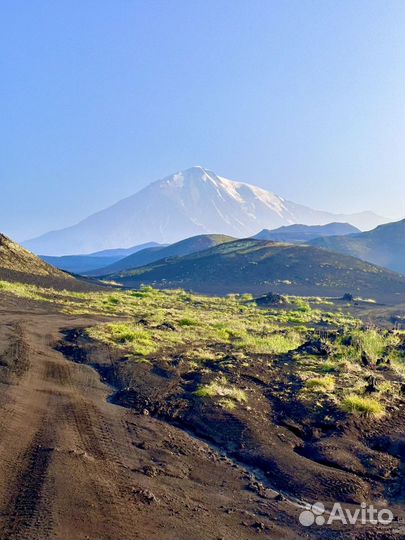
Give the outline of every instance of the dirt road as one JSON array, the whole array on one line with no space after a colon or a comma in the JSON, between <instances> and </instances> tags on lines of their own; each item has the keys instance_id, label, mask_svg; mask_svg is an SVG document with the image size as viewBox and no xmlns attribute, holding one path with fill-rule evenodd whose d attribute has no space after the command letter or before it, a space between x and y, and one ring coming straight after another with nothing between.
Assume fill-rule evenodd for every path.
<instances>
[{"instance_id":1,"label":"dirt road","mask_svg":"<svg viewBox=\"0 0 405 540\"><path fill-rule=\"evenodd\" d=\"M92 321L53 314L33 313L28 317L22 313L1 313L0 352L13 356L17 366L22 363L24 368L8 381L0 383L0 538L17 539L67 538L72 539L169 538L300 538L297 517L300 511L286 502L265 496L257 486L252 475L206 445L174 427L147 416L140 415L108 402L111 389L100 381L98 374L91 367L73 363L54 349L60 330L66 327L90 325Z\"/></svg>"}]
</instances>

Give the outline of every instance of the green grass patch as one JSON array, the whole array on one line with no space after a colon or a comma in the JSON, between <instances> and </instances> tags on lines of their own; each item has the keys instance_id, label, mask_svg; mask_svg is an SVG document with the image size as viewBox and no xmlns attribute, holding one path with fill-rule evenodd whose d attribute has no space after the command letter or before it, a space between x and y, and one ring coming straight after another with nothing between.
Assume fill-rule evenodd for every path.
<instances>
[{"instance_id":1,"label":"green grass patch","mask_svg":"<svg viewBox=\"0 0 405 540\"><path fill-rule=\"evenodd\" d=\"M339 370L339 366L333 361L327 360L323 362L322 363L319 369L320 369L320 371L324 373L328 373L335 372Z\"/></svg>"},{"instance_id":2,"label":"green grass patch","mask_svg":"<svg viewBox=\"0 0 405 540\"><path fill-rule=\"evenodd\" d=\"M265 354L283 354L295 349L304 341L301 335L295 332L288 332L290 333L283 334L275 333L262 336L251 333L246 333L237 338L235 344L236 342L237 347L249 352Z\"/></svg>"},{"instance_id":3,"label":"green grass patch","mask_svg":"<svg viewBox=\"0 0 405 540\"><path fill-rule=\"evenodd\" d=\"M222 399L222 404L226 403L229 407L229 400L233 402L234 406L236 401L238 403L243 403L247 402L247 396L245 392L235 386L230 386L225 377L221 377L213 381L208 384L200 386L194 393L194 395L204 398L207 397L212 398L217 397L226 399L224 400Z\"/></svg>"},{"instance_id":4,"label":"green grass patch","mask_svg":"<svg viewBox=\"0 0 405 540\"><path fill-rule=\"evenodd\" d=\"M335 377L327 375L322 377L317 377L311 378L305 381L305 388L311 390L315 391L319 391L332 392L335 388Z\"/></svg>"},{"instance_id":5,"label":"green grass patch","mask_svg":"<svg viewBox=\"0 0 405 540\"><path fill-rule=\"evenodd\" d=\"M385 412L384 406L377 400L373 398L369 398L360 396L355 394L350 394L342 401L341 407L343 411L352 414L356 414L370 416L377 418L384 416Z\"/></svg>"},{"instance_id":6,"label":"green grass patch","mask_svg":"<svg viewBox=\"0 0 405 540\"><path fill-rule=\"evenodd\" d=\"M122 323L110 323L87 329L88 335L92 338L108 344L115 345L116 347L123 348L136 355L147 356L157 350L157 344L153 341L151 333L147 330L140 326L131 325Z\"/></svg>"},{"instance_id":7,"label":"green grass patch","mask_svg":"<svg viewBox=\"0 0 405 540\"><path fill-rule=\"evenodd\" d=\"M194 326L198 325L198 323L196 320L189 318L181 318L178 323L181 327Z\"/></svg>"}]
</instances>

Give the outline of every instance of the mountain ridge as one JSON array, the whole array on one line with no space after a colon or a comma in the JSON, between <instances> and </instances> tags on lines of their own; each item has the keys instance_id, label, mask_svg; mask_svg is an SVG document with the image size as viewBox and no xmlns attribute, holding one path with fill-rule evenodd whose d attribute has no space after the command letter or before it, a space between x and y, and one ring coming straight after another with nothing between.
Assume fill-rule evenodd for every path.
<instances>
[{"instance_id":1,"label":"mountain ridge","mask_svg":"<svg viewBox=\"0 0 405 540\"><path fill-rule=\"evenodd\" d=\"M262 228L273 228L294 223L323 224L333 221L348 221L356 226L361 220L364 230L387 220L372 213L345 215L316 210L287 200L271 192L252 184L230 180L198 166L171 175L151 183L136 193L104 209L89 216L75 225L57 231L53 231L22 243L30 250L47 255L67 255L73 252L79 254L153 241L164 244L177 242L183 238L203 234L219 233L237 237L250 237Z\"/></svg>"},{"instance_id":2,"label":"mountain ridge","mask_svg":"<svg viewBox=\"0 0 405 540\"><path fill-rule=\"evenodd\" d=\"M363 232L342 236L332 236L317 238L308 241L311 245L344 254L354 256L358 258L403 274L405 274L405 249L404 245L405 233L405 219L395 222L381 225L370 231Z\"/></svg>"},{"instance_id":3,"label":"mountain ridge","mask_svg":"<svg viewBox=\"0 0 405 540\"><path fill-rule=\"evenodd\" d=\"M123 271L153 263L159 260L187 255L213 247L222 243L236 240L235 238L224 235L214 234L209 235L200 235L188 238L167 246L147 248L121 259L110 265L90 272L86 272L85 275L95 277L105 275L110 273Z\"/></svg>"},{"instance_id":4,"label":"mountain ridge","mask_svg":"<svg viewBox=\"0 0 405 540\"><path fill-rule=\"evenodd\" d=\"M262 240L285 241L294 243L303 242L320 237L335 235L347 235L360 232L359 229L347 223L341 223L336 222L323 225L310 225L296 224L288 226L283 226L272 230L264 229L251 238Z\"/></svg>"},{"instance_id":5,"label":"mountain ridge","mask_svg":"<svg viewBox=\"0 0 405 540\"><path fill-rule=\"evenodd\" d=\"M404 283L401 275L353 257L325 250L306 244L293 244L251 239L242 239L222 244L190 255L165 260L161 259L149 265L110 275L105 277L129 287L139 287L142 283L159 288L182 288L200 293L219 295L231 293L243 293L264 294L270 291L285 294L325 296L340 296L348 292L354 295L395 303L403 302L404 292Z\"/></svg>"}]
</instances>

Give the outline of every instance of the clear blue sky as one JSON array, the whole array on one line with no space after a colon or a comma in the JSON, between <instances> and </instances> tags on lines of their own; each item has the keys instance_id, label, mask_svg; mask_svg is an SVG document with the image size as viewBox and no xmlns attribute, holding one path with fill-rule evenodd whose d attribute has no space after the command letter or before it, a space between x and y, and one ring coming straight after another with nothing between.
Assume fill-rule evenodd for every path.
<instances>
[{"instance_id":1,"label":"clear blue sky","mask_svg":"<svg viewBox=\"0 0 405 540\"><path fill-rule=\"evenodd\" d=\"M229 178L256 183L291 200L326 210L347 212L370 209L393 219L404 215L405 182L404 143L404 0L195 0L2 0L0 7L0 230L20 240L72 223L140 189L149 182L197 163Z\"/></svg>"}]
</instances>

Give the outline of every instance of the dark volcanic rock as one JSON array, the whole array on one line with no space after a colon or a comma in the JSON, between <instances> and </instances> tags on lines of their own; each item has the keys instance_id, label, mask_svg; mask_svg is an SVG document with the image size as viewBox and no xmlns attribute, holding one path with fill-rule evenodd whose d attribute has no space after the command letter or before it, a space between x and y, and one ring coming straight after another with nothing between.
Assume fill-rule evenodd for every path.
<instances>
[{"instance_id":1,"label":"dark volcanic rock","mask_svg":"<svg viewBox=\"0 0 405 540\"><path fill-rule=\"evenodd\" d=\"M171 323L169 322L163 322L163 323L155 327L158 329L162 330L175 331L177 330L175 326Z\"/></svg>"},{"instance_id":2,"label":"dark volcanic rock","mask_svg":"<svg viewBox=\"0 0 405 540\"><path fill-rule=\"evenodd\" d=\"M342 300L345 301L352 302L354 300L354 296L350 293L346 293L342 296Z\"/></svg>"},{"instance_id":3,"label":"dark volcanic rock","mask_svg":"<svg viewBox=\"0 0 405 540\"><path fill-rule=\"evenodd\" d=\"M254 300L258 306L267 306L276 305L287 304L288 300L283 296L279 294L270 292L271 293L266 294Z\"/></svg>"},{"instance_id":4,"label":"dark volcanic rock","mask_svg":"<svg viewBox=\"0 0 405 540\"><path fill-rule=\"evenodd\" d=\"M310 340L306 342L297 349L297 352L300 352L306 354L322 356L327 356L330 354L331 350L329 345L321 340Z\"/></svg>"},{"instance_id":5,"label":"dark volcanic rock","mask_svg":"<svg viewBox=\"0 0 405 540\"><path fill-rule=\"evenodd\" d=\"M365 392L368 393L370 393L375 392L379 390L378 385L377 379L375 376L371 375L367 378L367 387L365 388Z\"/></svg>"}]
</instances>

